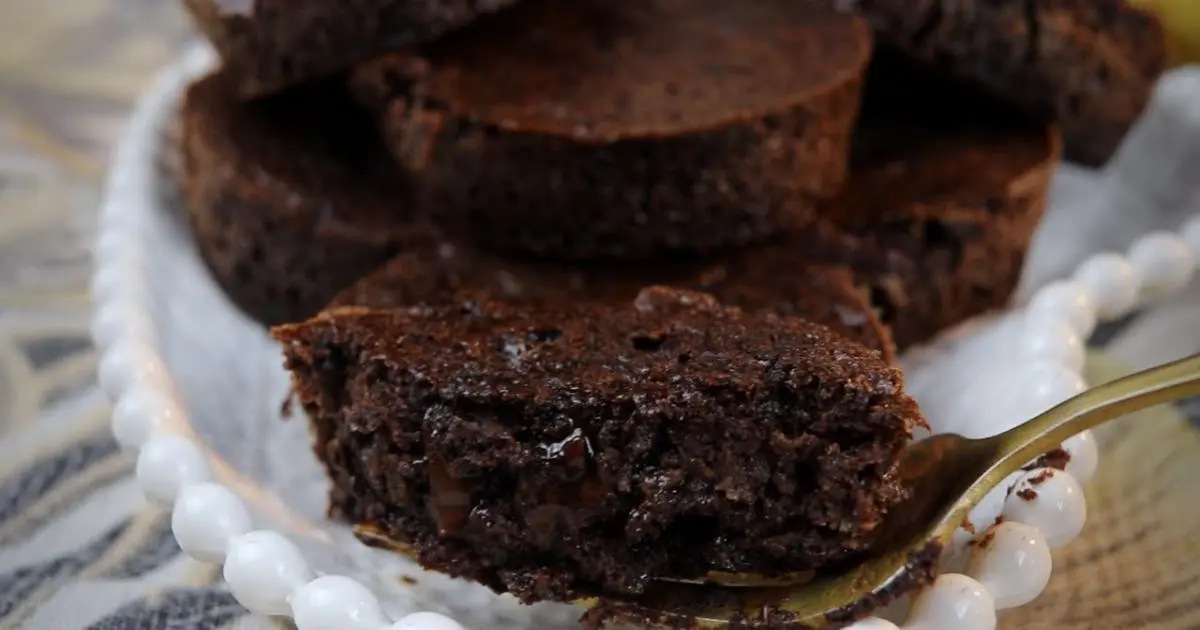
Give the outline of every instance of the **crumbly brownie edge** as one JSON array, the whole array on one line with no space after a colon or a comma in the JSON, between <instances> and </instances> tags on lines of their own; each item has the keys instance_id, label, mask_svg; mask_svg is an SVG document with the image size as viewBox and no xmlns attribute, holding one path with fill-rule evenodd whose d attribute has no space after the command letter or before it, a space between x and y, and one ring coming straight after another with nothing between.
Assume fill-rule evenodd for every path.
<instances>
[{"instance_id":1,"label":"crumbly brownie edge","mask_svg":"<svg viewBox=\"0 0 1200 630\"><path fill-rule=\"evenodd\" d=\"M671 558L694 556L697 542L674 535L645 536L634 551L622 536L584 537L575 552L558 548L553 554L533 553L515 542L505 564L479 553L479 540L440 539L426 510L430 479L424 463L428 438L422 436L422 411L388 408L406 396L397 389L381 399L382 391L409 378L394 360L368 360L379 353L354 344L355 332L343 322L314 320L306 324L276 328L275 335L283 341L301 400L314 424L316 452L332 478L331 512L336 518L373 525L388 537L418 546L426 566L477 581L527 600L567 600L579 593L596 591L598 581L615 590L643 588L646 573L673 566ZM894 461L906 443L910 422L920 421L913 401L901 395L895 401L875 401L863 421L892 427L856 447L828 445L842 455L823 464L826 476L819 481L830 503L821 503L830 518L846 518L853 512L878 516L902 494L883 462ZM794 540L778 553L802 554L800 546L830 562L847 559L846 546L858 547L870 537L861 524L848 519L835 526L840 534L814 527L804 543ZM505 509L506 496L478 498L498 534L485 541L493 547L535 535ZM624 506L612 522L602 521L588 532L601 532L610 526L620 527L632 509L663 509L637 500L637 489L618 490L615 501ZM504 461L491 461L481 476L503 488L501 481L515 474ZM840 484L865 472L856 458L884 465L885 470L867 473L856 491ZM468 425L466 434L445 436L459 448L472 448L468 435L488 434L480 425ZM600 452L619 445L601 440L592 444ZM846 501L856 504L850 513L836 504ZM488 448L500 452L493 434ZM431 447L438 451L449 447L445 443ZM660 456L669 461L670 447Z\"/></svg>"}]
</instances>

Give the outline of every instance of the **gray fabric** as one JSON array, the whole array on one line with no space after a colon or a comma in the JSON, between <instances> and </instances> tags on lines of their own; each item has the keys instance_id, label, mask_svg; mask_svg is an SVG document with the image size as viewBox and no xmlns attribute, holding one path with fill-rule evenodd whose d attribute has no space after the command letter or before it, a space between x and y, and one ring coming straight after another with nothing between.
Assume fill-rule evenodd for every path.
<instances>
[{"instance_id":1,"label":"gray fabric","mask_svg":"<svg viewBox=\"0 0 1200 630\"><path fill-rule=\"evenodd\" d=\"M131 482L132 462L107 433L86 432L9 471L0 483L0 535L4 536L0 554L0 628L151 630L239 627L288 627L264 620L248 618L246 611L228 593L215 570L193 563L182 555L171 534L169 515L135 501L116 504L81 505L79 501L56 502L53 496L69 484L83 484L93 496ZM75 520L68 540L58 540L57 550L29 551L37 543L23 522L26 514L36 516L36 531ZM121 474L99 485L87 483L98 474L96 463L114 457L124 460ZM97 513L97 522L116 520L112 525L94 528L80 527L80 511ZM91 591L97 599L110 598L110 605L70 607ZM25 562L5 562L16 550L24 550Z\"/></svg>"}]
</instances>

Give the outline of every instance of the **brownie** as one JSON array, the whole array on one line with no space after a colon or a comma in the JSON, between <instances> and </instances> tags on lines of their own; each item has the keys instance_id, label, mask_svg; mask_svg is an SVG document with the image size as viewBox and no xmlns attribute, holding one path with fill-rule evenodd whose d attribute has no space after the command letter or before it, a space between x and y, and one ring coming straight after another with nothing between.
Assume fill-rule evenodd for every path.
<instances>
[{"instance_id":1,"label":"brownie","mask_svg":"<svg viewBox=\"0 0 1200 630\"><path fill-rule=\"evenodd\" d=\"M723 307L706 294L656 287L644 290L632 304L544 308L472 301L456 306L397 309L334 308L307 322L276 327L299 399L312 421L316 453L332 480L331 515L416 548L424 566L514 594L524 601L567 600L584 594L637 595L657 577L695 578L712 571L749 571L769 575L829 567L853 560L869 549L888 510L906 494L895 474L899 457L921 419L916 403L902 392L902 374L872 351L805 320Z\"/></svg>"},{"instance_id":2,"label":"brownie","mask_svg":"<svg viewBox=\"0 0 1200 630\"><path fill-rule=\"evenodd\" d=\"M516 0L309 0L302 2L287 0L184 0L184 4L199 29L207 36L219 53L241 97L254 97L276 92L286 87L327 77L361 60L389 49L420 43L467 24L483 15L511 4Z\"/></svg>"},{"instance_id":3,"label":"brownie","mask_svg":"<svg viewBox=\"0 0 1200 630\"><path fill-rule=\"evenodd\" d=\"M839 196L821 208L822 224L797 236L802 250L816 262L848 264L867 287L884 323L890 326L898 348L905 349L973 316L1006 306L1019 280L1030 241L1044 211L1052 172L1062 149L1057 129L1027 117L988 95L923 70L896 56L878 55L873 62L851 156L850 181Z\"/></svg>"},{"instance_id":4,"label":"brownie","mask_svg":"<svg viewBox=\"0 0 1200 630\"><path fill-rule=\"evenodd\" d=\"M1120 0L828 0L834 4L869 17L883 45L895 47L941 71L975 82L1046 121L1057 121L1064 131L1066 159L1095 167L1106 161L1149 101L1154 84L1167 65L1169 56L1163 27L1154 15Z\"/></svg>"},{"instance_id":5,"label":"brownie","mask_svg":"<svg viewBox=\"0 0 1200 630\"><path fill-rule=\"evenodd\" d=\"M715 259L656 261L653 265L613 264L598 266L547 265L500 256L448 243L435 247L412 250L401 255L337 296L330 306L360 306L378 308L455 304L467 300L495 300L509 303L558 306L597 302L603 304L628 303L647 285L665 285L710 293L723 303L750 311L769 311L780 315L801 317L823 325L871 349L879 350L889 363L896 359L890 333L871 307L867 294L846 267L811 264L791 242L733 252Z\"/></svg>"},{"instance_id":6,"label":"brownie","mask_svg":"<svg viewBox=\"0 0 1200 630\"><path fill-rule=\"evenodd\" d=\"M560 259L642 258L666 251L709 252L812 222L815 201L833 195L843 183L851 128L857 113L861 77L870 56L870 32L863 21L838 14L812 0L644 0L639 2L530 0L434 43L419 53L390 54L358 67L350 80L361 99L383 111L383 127L400 161L427 179L429 196L441 219L479 244Z\"/></svg>"},{"instance_id":7,"label":"brownie","mask_svg":"<svg viewBox=\"0 0 1200 630\"><path fill-rule=\"evenodd\" d=\"M321 309L335 294L406 247L427 240L429 231L419 217L408 177L397 170L376 135L374 123L339 84L319 85L251 103L236 102L226 75L204 77L189 88L182 109L182 182L189 219L202 257L231 299L251 317L269 324L306 319Z\"/></svg>"}]
</instances>

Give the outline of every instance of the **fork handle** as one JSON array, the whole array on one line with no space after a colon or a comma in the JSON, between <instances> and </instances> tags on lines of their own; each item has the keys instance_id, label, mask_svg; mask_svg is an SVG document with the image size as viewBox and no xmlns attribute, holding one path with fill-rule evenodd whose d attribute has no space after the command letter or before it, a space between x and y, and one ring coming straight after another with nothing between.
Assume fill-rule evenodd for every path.
<instances>
[{"instance_id":1,"label":"fork handle","mask_svg":"<svg viewBox=\"0 0 1200 630\"><path fill-rule=\"evenodd\" d=\"M1057 447L1068 438L1104 423L1158 404L1173 402L1200 395L1200 353L1130 375L1091 389L1060 404L1024 423L993 438L1001 452L1009 453L998 466L1003 467L1014 462L1019 466Z\"/></svg>"}]
</instances>

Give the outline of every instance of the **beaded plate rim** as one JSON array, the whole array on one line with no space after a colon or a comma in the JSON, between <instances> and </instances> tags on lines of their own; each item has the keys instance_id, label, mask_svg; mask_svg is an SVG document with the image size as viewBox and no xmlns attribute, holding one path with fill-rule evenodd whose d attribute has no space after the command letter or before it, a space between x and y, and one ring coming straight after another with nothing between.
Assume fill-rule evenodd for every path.
<instances>
[{"instance_id":1,"label":"beaded plate rim","mask_svg":"<svg viewBox=\"0 0 1200 630\"><path fill-rule=\"evenodd\" d=\"M293 617L299 630L456 629L460 624L437 613L416 612L394 621L387 619L373 592L347 576L313 575L300 551L283 536L268 530L251 531L251 520L241 496L213 481L215 463L196 442L170 373L157 349L144 265L149 255L139 238L136 216L156 212L154 149L174 103L188 81L214 65L214 53L202 43L190 49L180 61L164 70L138 103L117 148L106 183L91 288L95 307L92 332L100 352L100 384L114 402L113 431L123 447L138 451L137 480L149 500L173 506L172 529L183 551L201 561L221 565L234 596L253 613ZM1077 509L1040 514L1027 506L1006 507L1009 489L1041 471L1015 475L972 512L972 522L992 522L998 513L1026 510L1028 518L1011 519L987 529L993 541L988 553L961 559L962 573L945 573L919 596L902 627L874 617L851 626L862 630L904 627L930 621L971 630L995 627L995 609L1025 604L1039 594L1050 577L1049 549L1077 536L1086 515L1079 483L1094 474L1098 453L1089 433L1065 445L1073 457L1066 473L1056 474L1052 493L1043 482L1038 491ZM1176 233L1154 232L1137 241L1126 255L1102 252L1086 260L1069 279L1053 282L1036 291L1020 313L1032 360L1045 370L1030 382L1064 384L1032 396L1047 407L1082 388L1083 339L1090 335L1099 319L1115 319L1135 309L1141 301L1174 295L1186 285L1200 256L1200 214ZM1034 558L1023 565L1003 556L1018 553Z\"/></svg>"}]
</instances>

